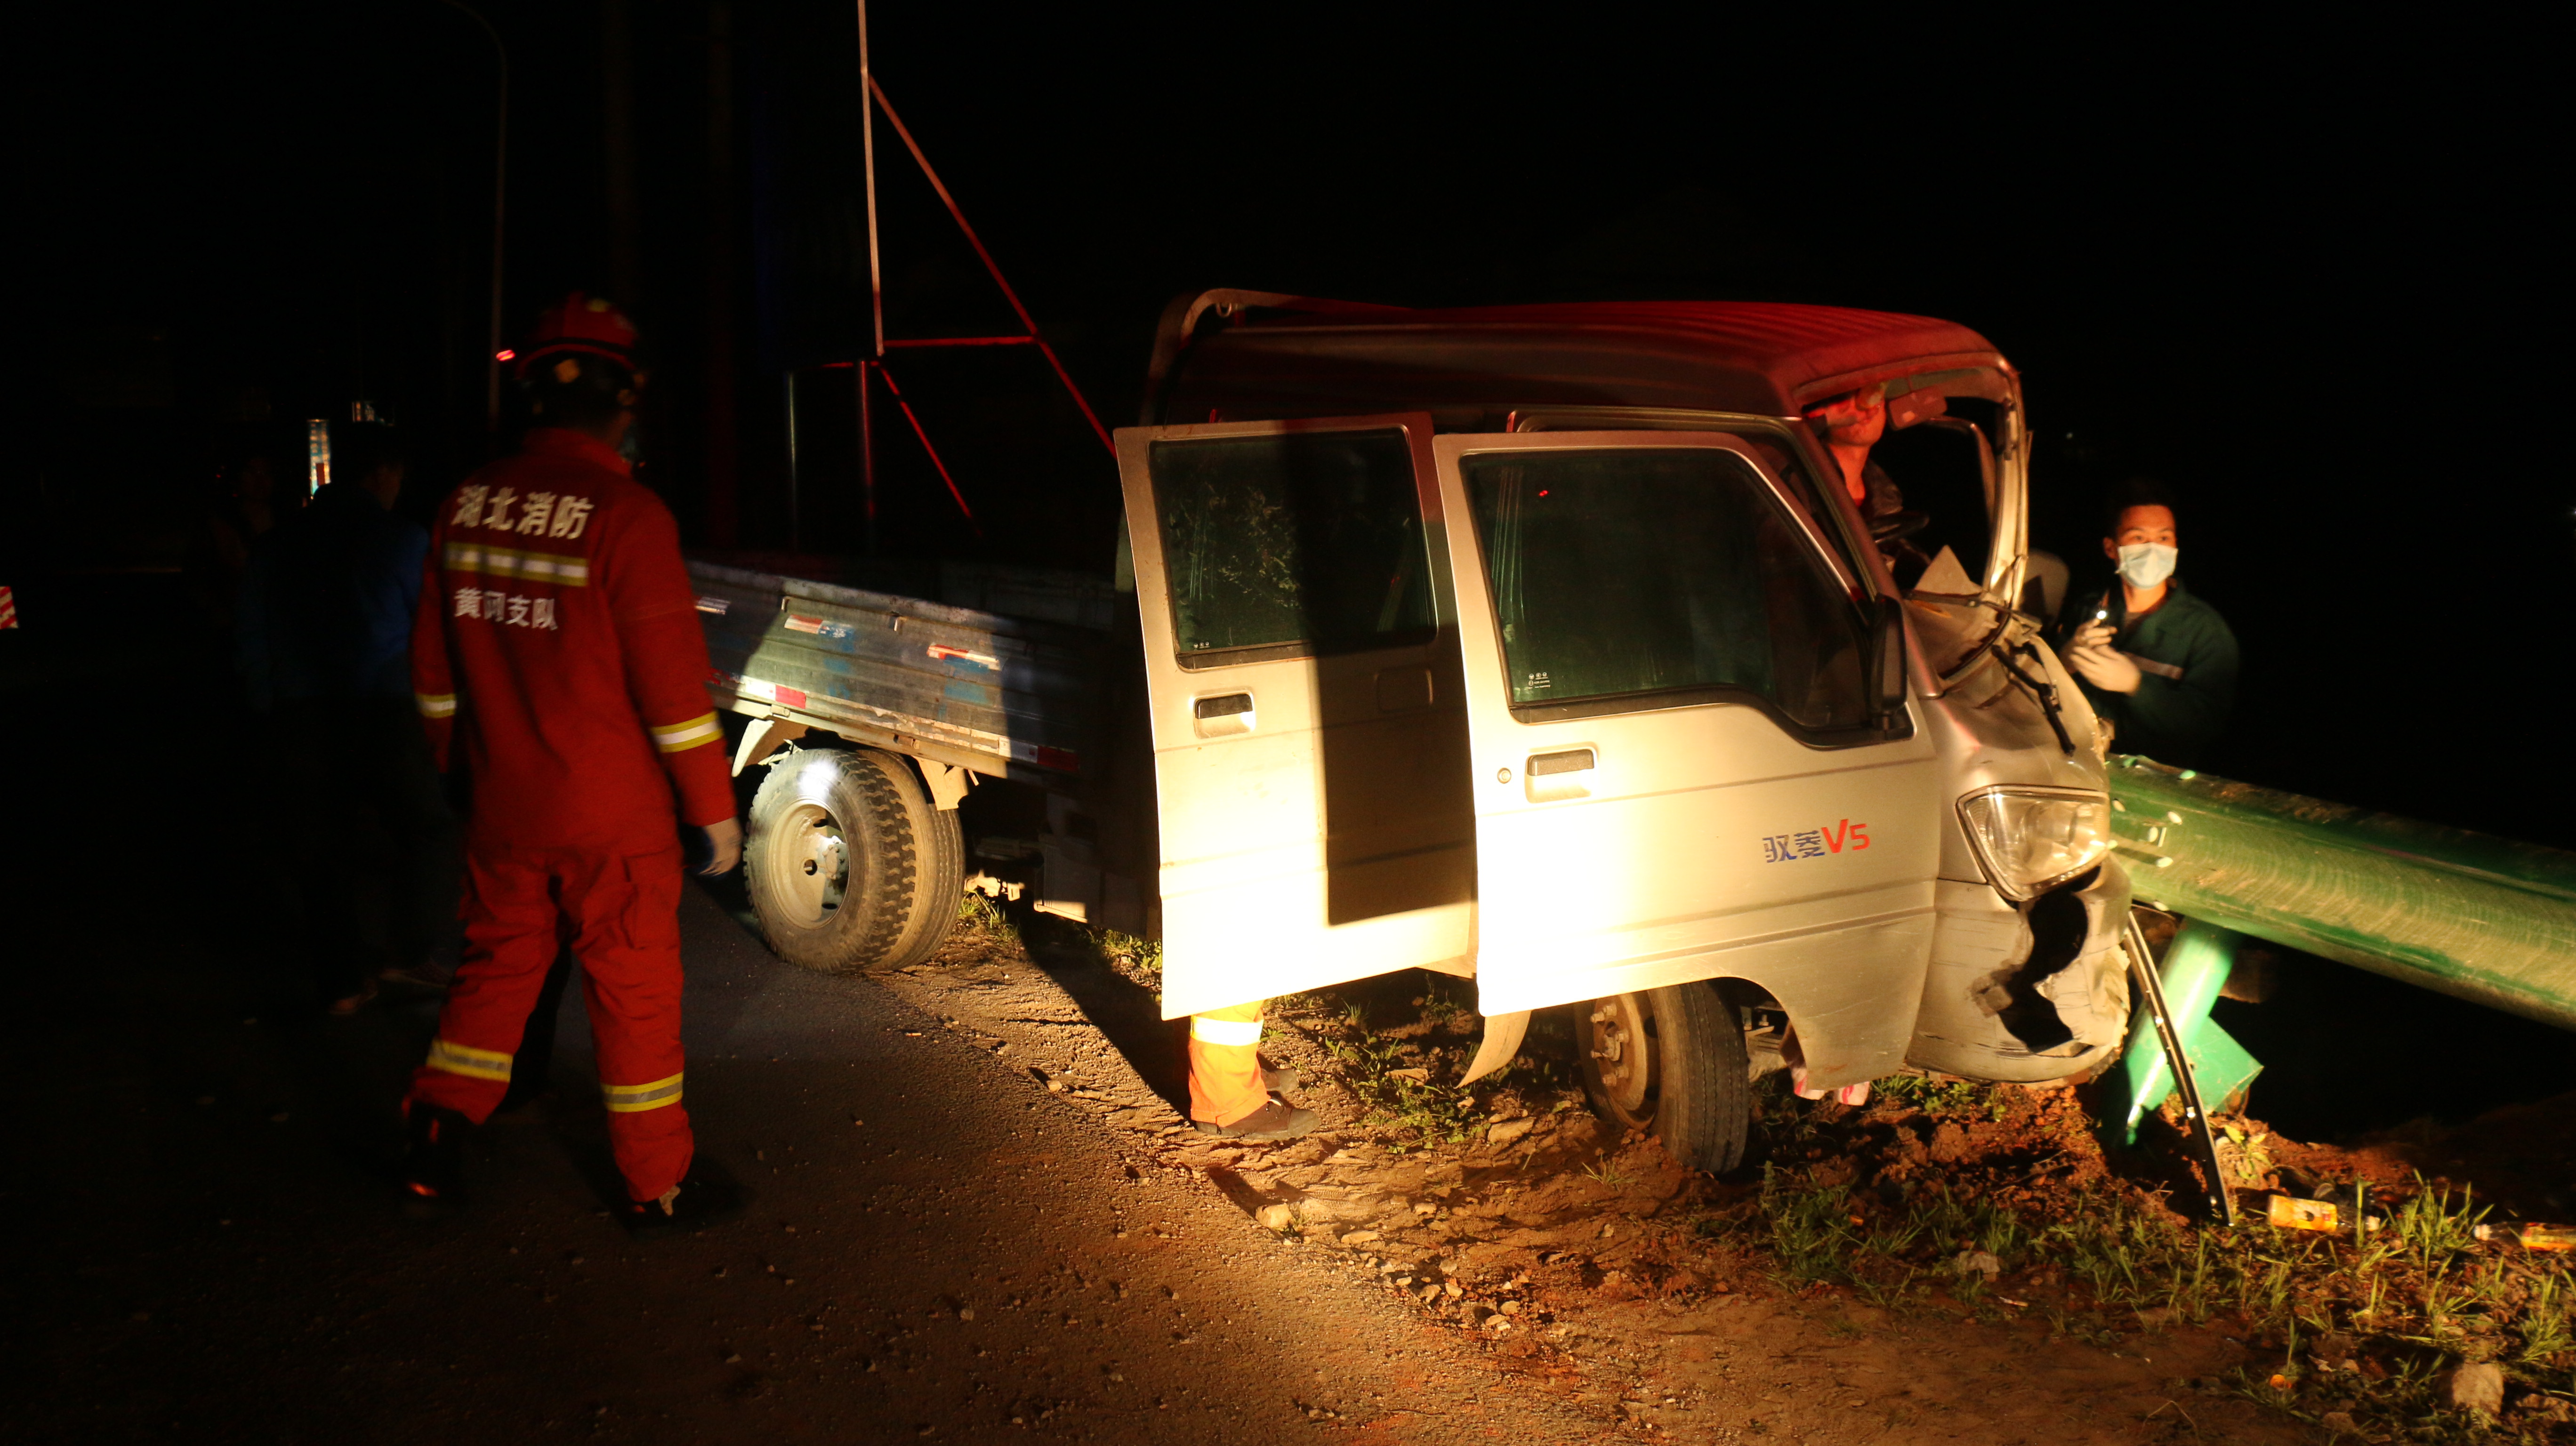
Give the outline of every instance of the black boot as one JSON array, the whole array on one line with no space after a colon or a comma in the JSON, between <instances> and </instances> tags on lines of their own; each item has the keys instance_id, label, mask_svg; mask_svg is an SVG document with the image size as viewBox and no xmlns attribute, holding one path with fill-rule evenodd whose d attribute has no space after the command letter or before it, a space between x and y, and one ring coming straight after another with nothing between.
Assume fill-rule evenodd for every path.
<instances>
[{"instance_id":1,"label":"black boot","mask_svg":"<svg viewBox=\"0 0 2576 1446\"><path fill-rule=\"evenodd\" d=\"M458 1212L464 1204L463 1159L464 1141L473 1124L458 1111L414 1102L406 1107L409 1139L402 1179L406 1212L418 1218L438 1218Z\"/></svg>"},{"instance_id":2,"label":"black boot","mask_svg":"<svg viewBox=\"0 0 2576 1446\"><path fill-rule=\"evenodd\" d=\"M1311 1132L1321 1124L1320 1117L1312 1111L1292 1105L1274 1094L1261 1108L1252 1115L1226 1126L1204 1121L1192 1121L1198 1133L1255 1141L1281 1141L1299 1138Z\"/></svg>"},{"instance_id":3,"label":"black boot","mask_svg":"<svg viewBox=\"0 0 2576 1446\"><path fill-rule=\"evenodd\" d=\"M618 1202L614 1212L631 1235L640 1240L653 1240L676 1234L697 1232L739 1217L748 1203L748 1194L721 1168L704 1161L693 1164L688 1175L659 1200Z\"/></svg>"}]
</instances>

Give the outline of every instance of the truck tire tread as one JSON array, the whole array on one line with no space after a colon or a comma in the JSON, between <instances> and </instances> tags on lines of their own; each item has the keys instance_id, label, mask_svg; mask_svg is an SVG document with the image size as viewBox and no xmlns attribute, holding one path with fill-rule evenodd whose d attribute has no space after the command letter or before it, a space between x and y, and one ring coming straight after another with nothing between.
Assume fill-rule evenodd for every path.
<instances>
[{"instance_id":1,"label":"truck tire tread","mask_svg":"<svg viewBox=\"0 0 2576 1446\"><path fill-rule=\"evenodd\" d=\"M774 765L755 796L745 856L746 881L767 942L785 959L818 972L844 974L879 966L894 950L916 914L918 849L909 808L886 767L860 750L800 750L800 754L837 758L829 784L813 790L812 763ZM803 928L781 918L767 905L763 869L769 864L763 844L779 817L817 791L830 795L827 805L842 828L848 845L849 886L841 915L822 928Z\"/></svg>"}]
</instances>

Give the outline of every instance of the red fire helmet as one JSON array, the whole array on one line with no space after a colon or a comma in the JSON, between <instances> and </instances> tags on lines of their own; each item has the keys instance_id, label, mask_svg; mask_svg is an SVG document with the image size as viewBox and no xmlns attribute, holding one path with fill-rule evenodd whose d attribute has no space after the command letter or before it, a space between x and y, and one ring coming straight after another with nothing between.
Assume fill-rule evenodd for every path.
<instances>
[{"instance_id":1,"label":"red fire helmet","mask_svg":"<svg viewBox=\"0 0 2576 1446\"><path fill-rule=\"evenodd\" d=\"M641 379L636 356L638 333L630 321L610 301L575 292L543 312L516 353L514 375L525 379L532 364L540 359L570 353L585 353L613 360Z\"/></svg>"}]
</instances>

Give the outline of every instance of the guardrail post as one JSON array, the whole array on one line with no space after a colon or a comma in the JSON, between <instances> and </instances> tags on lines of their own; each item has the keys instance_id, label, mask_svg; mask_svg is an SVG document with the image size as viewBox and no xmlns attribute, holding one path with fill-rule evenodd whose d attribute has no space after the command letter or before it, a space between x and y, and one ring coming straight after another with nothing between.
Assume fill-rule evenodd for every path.
<instances>
[{"instance_id":1,"label":"guardrail post","mask_svg":"<svg viewBox=\"0 0 2576 1446\"><path fill-rule=\"evenodd\" d=\"M2205 1107L2213 1111L2230 1109L2263 1066L2208 1015L2231 971L2241 934L2201 920L2186 919L2168 946L2157 972ZM2105 1124L2105 1138L2124 1147L2135 1144L2139 1123L2177 1088L2142 1000L2133 1013L2129 1043L2109 1096L2117 1113Z\"/></svg>"}]
</instances>

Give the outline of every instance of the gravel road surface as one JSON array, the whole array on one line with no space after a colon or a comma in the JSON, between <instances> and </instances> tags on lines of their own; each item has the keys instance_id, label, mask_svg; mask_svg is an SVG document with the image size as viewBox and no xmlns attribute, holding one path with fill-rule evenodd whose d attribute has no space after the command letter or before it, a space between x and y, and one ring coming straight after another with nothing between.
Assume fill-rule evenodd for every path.
<instances>
[{"instance_id":1,"label":"gravel road surface","mask_svg":"<svg viewBox=\"0 0 2576 1446\"><path fill-rule=\"evenodd\" d=\"M384 999L352 1019L326 1019L279 1004L279 929L263 886L251 738L211 710L165 732L78 743L39 701L130 685L139 666L175 700L220 688L206 655L132 648L157 603L99 595L72 632L19 651L0 738L0 795L30 849L13 855L0 940L14 1130L0 1161L0 1210L12 1261L0 1275L0 1346L11 1366L0 1441L344 1442L1066 1440L1137 1442L1590 1440L1616 1428L1263 1231L1202 1180L1136 1165L1118 1131L866 980L814 977L777 962L703 891L686 896L688 1101L702 1147L757 1193L745 1217L703 1235L637 1246L597 1209L609 1165L578 1004L568 1002L553 1094L481 1131L471 1162L476 1201L465 1219L422 1228L395 1207L396 1100L434 1025L435 999Z\"/></svg>"}]
</instances>

